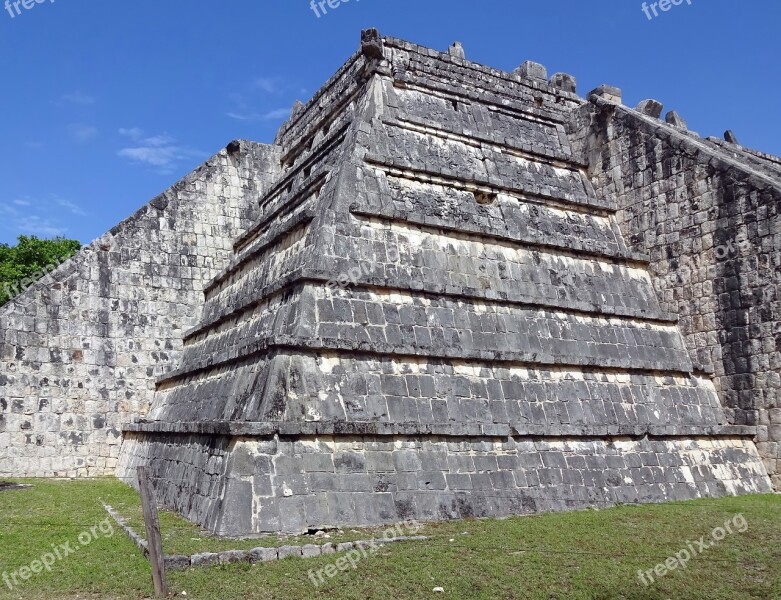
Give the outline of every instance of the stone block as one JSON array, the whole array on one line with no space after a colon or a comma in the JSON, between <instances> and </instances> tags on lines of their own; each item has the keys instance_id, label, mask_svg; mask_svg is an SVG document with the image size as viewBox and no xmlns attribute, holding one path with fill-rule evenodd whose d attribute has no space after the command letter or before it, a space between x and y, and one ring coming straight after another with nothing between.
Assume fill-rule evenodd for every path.
<instances>
[{"instance_id":1,"label":"stone block","mask_svg":"<svg viewBox=\"0 0 781 600\"><path fill-rule=\"evenodd\" d=\"M465 52L463 46L460 42L455 42L448 48L448 54L456 58L463 60L465 59Z\"/></svg>"},{"instance_id":2,"label":"stone block","mask_svg":"<svg viewBox=\"0 0 781 600\"><path fill-rule=\"evenodd\" d=\"M303 550L301 546L284 545L278 548L278 557L280 560L292 557L303 557Z\"/></svg>"},{"instance_id":3,"label":"stone block","mask_svg":"<svg viewBox=\"0 0 781 600\"><path fill-rule=\"evenodd\" d=\"M565 92L575 94L577 86L576 78L570 74L558 72L552 75L549 82L551 86Z\"/></svg>"},{"instance_id":4,"label":"stone block","mask_svg":"<svg viewBox=\"0 0 781 600\"><path fill-rule=\"evenodd\" d=\"M250 562L250 553L243 551L227 551L219 553L219 564L231 564L243 562Z\"/></svg>"},{"instance_id":5,"label":"stone block","mask_svg":"<svg viewBox=\"0 0 781 600\"><path fill-rule=\"evenodd\" d=\"M640 102L637 106L635 110L645 115L658 119L661 114L663 109L663 105L659 101L652 99L647 99Z\"/></svg>"},{"instance_id":6,"label":"stone block","mask_svg":"<svg viewBox=\"0 0 781 600\"><path fill-rule=\"evenodd\" d=\"M614 86L603 84L590 92L588 96L595 96L616 104L622 104L622 90Z\"/></svg>"},{"instance_id":7,"label":"stone block","mask_svg":"<svg viewBox=\"0 0 781 600\"><path fill-rule=\"evenodd\" d=\"M530 79L542 82L547 82L547 69L542 64L531 61L525 61L522 65L515 70L514 73L524 78Z\"/></svg>"},{"instance_id":8,"label":"stone block","mask_svg":"<svg viewBox=\"0 0 781 600\"><path fill-rule=\"evenodd\" d=\"M666 114L665 119L666 123L678 128L683 129L688 129L686 121L675 111L671 111Z\"/></svg>"},{"instance_id":9,"label":"stone block","mask_svg":"<svg viewBox=\"0 0 781 600\"><path fill-rule=\"evenodd\" d=\"M252 550L249 552L250 562L255 563L274 561L278 559L278 548L270 548L260 547Z\"/></svg>"},{"instance_id":10,"label":"stone block","mask_svg":"<svg viewBox=\"0 0 781 600\"><path fill-rule=\"evenodd\" d=\"M202 553L191 556L191 565L194 567L208 567L213 566L219 564L220 560L220 555L217 553Z\"/></svg>"}]
</instances>

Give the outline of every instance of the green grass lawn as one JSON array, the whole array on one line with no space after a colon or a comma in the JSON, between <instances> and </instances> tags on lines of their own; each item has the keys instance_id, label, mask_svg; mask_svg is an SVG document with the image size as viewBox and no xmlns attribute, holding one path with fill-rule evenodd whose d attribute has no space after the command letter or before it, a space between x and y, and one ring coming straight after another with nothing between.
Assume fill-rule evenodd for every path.
<instances>
[{"instance_id":1,"label":"green grass lawn","mask_svg":"<svg viewBox=\"0 0 781 600\"><path fill-rule=\"evenodd\" d=\"M342 572L334 567L339 554L311 559L292 559L259 565L236 565L169 573L170 588L180 597L200 599L297 599L315 597L342 599L386 598L519 599L631 599L635 600L781 598L781 496L769 495L545 515L499 520L463 521L425 526L421 533L430 540L389 545ZM146 598L152 596L149 568L134 546L118 529L108 538L97 527L106 518L101 499L134 520L133 526L142 533L137 493L113 479L85 481L27 480L33 488L0 492L0 575L16 572L67 541L76 546L79 536L94 527L95 540L15 588L12 592L0 579L0 598L63 599ZM163 512L161 518L166 554L173 554L301 543L303 539L270 537L254 540L216 540L172 514ZM686 570L676 569L646 588L638 581L637 570L648 570L720 526L742 514L749 529L731 534L691 560ZM378 532L347 530L324 541L368 539ZM330 566L338 573L317 588L308 574Z\"/></svg>"}]
</instances>

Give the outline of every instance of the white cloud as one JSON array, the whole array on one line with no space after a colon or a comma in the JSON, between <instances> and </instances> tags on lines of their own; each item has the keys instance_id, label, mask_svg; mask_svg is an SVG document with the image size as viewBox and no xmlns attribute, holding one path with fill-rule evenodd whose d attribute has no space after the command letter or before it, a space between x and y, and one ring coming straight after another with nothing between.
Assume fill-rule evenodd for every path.
<instances>
[{"instance_id":1,"label":"white cloud","mask_svg":"<svg viewBox=\"0 0 781 600\"><path fill-rule=\"evenodd\" d=\"M168 146L174 143L175 141L172 137L167 134L161 134L163 135L152 136L145 139L144 143L149 146L158 147Z\"/></svg>"},{"instance_id":2,"label":"white cloud","mask_svg":"<svg viewBox=\"0 0 781 600\"><path fill-rule=\"evenodd\" d=\"M132 162L152 167L161 174L167 174L174 170L179 161L203 156L201 153L177 143L176 139L166 133L157 135L144 137L143 131L139 128L119 129L120 134L130 138L136 145L122 148L117 152L118 156L128 159Z\"/></svg>"},{"instance_id":3,"label":"white cloud","mask_svg":"<svg viewBox=\"0 0 781 600\"><path fill-rule=\"evenodd\" d=\"M278 108L263 113L253 112L227 112L226 116L239 121L271 121L285 119L291 114L291 108Z\"/></svg>"},{"instance_id":4,"label":"white cloud","mask_svg":"<svg viewBox=\"0 0 781 600\"><path fill-rule=\"evenodd\" d=\"M0 228L11 233L15 237L22 235L33 235L41 237L66 236L69 229L68 224L87 216L87 212L77 204L56 194L47 194L46 196L35 198L28 196L17 198L9 202L0 202Z\"/></svg>"},{"instance_id":5,"label":"white cloud","mask_svg":"<svg viewBox=\"0 0 781 600\"><path fill-rule=\"evenodd\" d=\"M131 159L131 160L157 167L169 167L180 157L177 152L176 148L168 147L158 147L150 146L148 147L125 148L118 151L119 156Z\"/></svg>"},{"instance_id":6,"label":"white cloud","mask_svg":"<svg viewBox=\"0 0 781 600\"><path fill-rule=\"evenodd\" d=\"M68 200L59 197L55 197L55 202L60 206L67 209L70 212L75 215L82 216L87 216L87 213L80 207L74 203Z\"/></svg>"},{"instance_id":7,"label":"white cloud","mask_svg":"<svg viewBox=\"0 0 781 600\"><path fill-rule=\"evenodd\" d=\"M121 128L117 131L120 135L128 137L134 140L140 139L144 134L143 130L137 127L131 128Z\"/></svg>"},{"instance_id":8,"label":"white cloud","mask_svg":"<svg viewBox=\"0 0 781 600\"><path fill-rule=\"evenodd\" d=\"M228 117L237 121L248 122L279 121L286 118L290 115L292 103L287 107L267 109L268 99L263 97L270 95L280 96L289 94L291 85L283 79L268 77L257 77L242 88L229 94L230 106L224 114Z\"/></svg>"},{"instance_id":9,"label":"white cloud","mask_svg":"<svg viewBox=\"0 0 781 600\"><path fill-rule=\"evenodd\" d=\"M9 215L16 215L18 214L18 210L12 206L9 205L4 203L0 203L0 213L3 213Z\"/></svg>"},{"instance_id":10,"label":"white cloud","mask_svg":"<svg viewBox=\"0 0 781 600\"><path fill-rule=\"evenodd\" d=\"M250 121L257 120L259 116L257 113L246 113L246 114L235 112L227 112L225 115L235 120L244 121Z\"/></svg>"},{"instance_id":11,"label":"white cloud","mask_svg":"<svg viewBox=\"0 0 781 600\"><path fill-rule=\"evenodd\" d=\"M83 143L95 138L99 135L99 130L94 126L81 123L77 123L68 125L68 130L71 136L77 141Z\"/></svg>"},{"instance_id":12,"label":"white cloud","mask_svg":"<svg viewBox=\"0 0 781 600\"><path fill-rule=\"evenodd\" d=\"M281 108L272 110L267 112L262 115L262 120L276 120L284 118L288 118L291 114L292 109L289 107L287 108Z\"/></svg>"},{"instance_id":13,"label":"white cloud","mask_svg":"<svg viewBox=\"0 0 781 600\"><path fill-rule=\"evenodd\" d=\"M42 237L51 237L64 236L67 232L67 228L63 227L51 222L49 219L36 215L29 215L18 218L14 222L14 227L21 235L34 235Z\"/></svg>"},{"instance_id":14,"label":"white cloud","mask_svg":"<svg viewBox=\"0 0 781 600\"><path fill-rule=\"evenodd\" d=\"M266 93L273 94L278 93L281 91L279 86L277 80L270 78L265 78L261 77L254 80L251 87L254 89L260 90Z\"/></svg>"}]
</instances>

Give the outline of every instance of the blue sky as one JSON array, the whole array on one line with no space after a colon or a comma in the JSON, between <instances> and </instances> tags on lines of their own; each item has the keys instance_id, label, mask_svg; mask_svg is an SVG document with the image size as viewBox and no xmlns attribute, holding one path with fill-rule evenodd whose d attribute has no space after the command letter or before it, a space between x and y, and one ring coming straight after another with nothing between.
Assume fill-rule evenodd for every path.
<instances>
[{"instance_id":1,"label":"blue sky","mask_svg":"<svg viewBox=\"0 0 781 600\"><path fill-rule=\"evenodd\" d=\"M374 25L382 33L443 50L456 39L464 44L469 59L509 71L528 59L544 63L550 72L563 71L576 75L582 95L603 82L622 87L627 105L652 96L683 115L690 127L703 135L720 135L733 128L742 144L781 155L781 123L776 114L781 87L779 76L781 1L691 0L649 21L637 0L351 0L317 18L307 0L45 0L11 17L0 2L0 54L3 74L0 101L0 242L12 243L19 234L62 235L89 243L237 137L269 143L296 99L307 100L358 46L360 30Z\"/></svg>"}]
</instances>

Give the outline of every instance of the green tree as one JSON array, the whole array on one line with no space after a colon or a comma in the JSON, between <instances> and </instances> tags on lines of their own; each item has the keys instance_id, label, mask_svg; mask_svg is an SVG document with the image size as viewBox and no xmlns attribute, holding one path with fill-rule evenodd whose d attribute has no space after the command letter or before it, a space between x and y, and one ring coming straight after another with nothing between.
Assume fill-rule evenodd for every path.
<instances>
[{"instance_id":1,"label":"green tree","mask_svg":"<svg viewBox=\"0 0 781 600\"><path fill-rule=\"evenodd\" d=\"M54 270L63 262L75 254L82 247L79 242L58 237L53 239L43 240L33 236L19 236L17 246L10 246L6 244L0 244L0 306L31 285Z\"/></svg>"}]
</instances>

